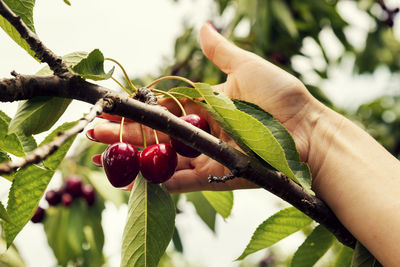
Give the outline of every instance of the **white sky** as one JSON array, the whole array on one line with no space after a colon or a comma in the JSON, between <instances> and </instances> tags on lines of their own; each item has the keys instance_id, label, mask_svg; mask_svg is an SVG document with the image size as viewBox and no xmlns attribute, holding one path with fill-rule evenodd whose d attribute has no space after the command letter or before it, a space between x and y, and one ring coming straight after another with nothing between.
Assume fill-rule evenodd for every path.
<instances>
[{"instance_id":1,"label":"white sky","mask_svg":"<svg viewBox=\"0 0 400 267\"><path fill-rule=\"evenodd\" d=\"M125 0L117 1L93 0L80 1L72 0L72 7L63 4L61 0L44 0L36 2L35 13L35 26L42 41L57 54L61 55L76 51L90 51L98 47L108 57L114 58L122 63L130 75L138 76L149 73L155 73L167 57L172 56L174 40L183 28L183 18L198 29L210 16L210 0L184 1L179 4L168 1L149 0L145 1L131 1ZM240 255L257 226L276 211L276 199L263 190L235 191L235 204L232 216L225 222L219 219L217 225L217 236L213 235L197 217L192 206L184 206L185 215L179 215L176 223L182 235L186 259L191 263L206 266L238 266L231 261ZM330 70L331 79L324 83L324 91L336 104L343 107L352 108L383 93L385 86L391 78L383 67L373 75L354 79L349 70L351 62ZM54 266L55 262L47 245L42 226L29 223L17 238L16 243L29 266L40 267ZM9 77L10 71L15 70L20 73L32 74L42 67L23 50L16 46L4 32L0 30L0 77ZM109 259L109 266L119 266L119 249L126 213L126 208L115 209L112 205L107 205L107 211L103 215L103 223L106 234L105 252ZM81 117L90 107L86 104L74 101L63 116L61 121L70 121ZM292 253L300 243L289 240L283 242L285 253ZM11 115L16 111L16 104L0 103L0 109ZM7 184L0 180L0 199L6 200ZM299 69L309 64L302 59L295 60ZM362 42L362 31L356 26L352 30L361 36L355 41ZM314 79L313 75L304 71L305 75L310 81ZM337 52L337 46L333 45L331 50L333 57ZM321 64L316 54L313 64ZM341 8L347 10L354 8L350 4ZM264 252L256 254L253 259L262 257ZM49 187L53 187L58 183L56 178ZM113 83L105 82L106 86L113 87ZM315 53L310 43L310 53ZM326 40L332 41L327 32ZM292 240L302 238L294 236ZM355 99L354 95L363 97Z\"/></svg>"}]
</instances>

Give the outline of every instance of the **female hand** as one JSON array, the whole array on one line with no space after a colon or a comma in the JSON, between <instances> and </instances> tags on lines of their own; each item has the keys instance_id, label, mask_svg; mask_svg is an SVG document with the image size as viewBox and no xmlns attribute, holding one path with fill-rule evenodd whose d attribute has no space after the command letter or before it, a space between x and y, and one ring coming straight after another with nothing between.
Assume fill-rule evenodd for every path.
<instances>
[{"instance_id":1,"label":"female hand","mask_svg":"<svg viewBox=\"0 0 400 267\"><path fill-rule=\"evenodd\" d=\"M265 60L251 53L238 48L216 32L211 25L207 24L202 27L200 34L200 41L204 54L227 75L227 79L224 83L214 86L214 90L224 92L228 97L244 100L255 103L272 114L287 127L293 136L297 145L302 159L307 159L308 149L308 128L303 122L303 117L310 104L317 103L298 79ZM208 183L208 175L220 176L226 174L230 171L217 162L204 155L192 159L179 156L177 169L172 178L165 183L168 190L173 193L203 190L227 190L256 187L255 185L243 179L238 178L224 183ZM237 148L237 145L224 132L207 112L195 103L188 100L183 102L183 106L188 114L193 113L200 114L208 121L211 129L211 134ZM97 125L92 133L92 137L101 142L110 143L119 141L119 123L109 122ZM138 146L143 146L140 125L134 122L125 122L123 140ZM172 100L163 100L160 104L166 106L173 114L180 116L180 111ZM147 143L154 143L152 130L146 127ZM162 133L158 133L160 142L168 142L168 136ZM115 119L115 117L105 115L104 118Z\"/></svg>"}]
</instances>

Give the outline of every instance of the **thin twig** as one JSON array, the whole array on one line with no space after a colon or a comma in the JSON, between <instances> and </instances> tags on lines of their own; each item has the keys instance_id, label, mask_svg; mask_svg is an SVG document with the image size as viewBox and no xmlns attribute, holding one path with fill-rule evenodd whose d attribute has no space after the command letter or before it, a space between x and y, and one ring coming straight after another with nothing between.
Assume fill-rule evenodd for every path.
<instances>
[{"instance_id":1,"label":"thin twig","mask_svg":"<svg viewBox=\"0 0 400 267\"><path fill-rule=\"evenodd\" d=\"M103 112L104 108L108 106L109 102L101 98L91 109L89 113L84 117L74 126L68 130L59 134L53 141L47 144L41 146L37 148L31 152L24 158L21 161L17 162L8 161L0 165L0 174L9 174L18 169L26 166L32 164L38 163L46 158L58 149L58 148L72 137L83 130L87 125Z\"/></svg>"},{"instance_id":2,"label":"thin twig","mask_svg":"<svg viewBox=\"0 0 400 267\"><path fill-rule=\"evenodd\" d=\"M66 65L61 58L54 54L50 49L45 46L34 32L32 32L22 20L20 16L18 16L5 4L3 0L0 0L0 15L4 17L17 30L20 35L28 44L30 46L31 50L35 52L35 56L42 62L48 64L51 70L53 70L54 74L60 77L71 77L73 74L70 73Z\"/></svg>"}]
</instances>

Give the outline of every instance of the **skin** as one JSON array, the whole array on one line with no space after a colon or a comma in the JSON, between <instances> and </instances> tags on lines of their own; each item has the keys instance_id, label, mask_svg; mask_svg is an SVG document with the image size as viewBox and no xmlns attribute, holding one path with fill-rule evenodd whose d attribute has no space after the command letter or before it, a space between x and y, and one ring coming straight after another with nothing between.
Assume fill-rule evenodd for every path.
<instances>
[{"instance_id":1,"label":"skin","mask_svg":"<svg viewBox=\"0 0 400 267\"><path fill-rule=\"evenodd\" d=\"M224 92L227 96L252 102L274 115L289 131L295 140L301 159L309 164L313 177L313 189L319 197L327 203L339 219L362 244L385 266L398 266L400 255L397 245L400 241L400 212L400 163L367 133L341 115L331 110L316 100L298 79L265 60L232 44L216 32L211 25L205 24L200 31L200 43L205 56L227 74L227 81L213 88L217 91ZM208 174L219 175L228 174L228 169L204 155L191 159L179 157L177 170L173 177L165 183L169 191L173 193L207 190L225 190L251 188L255 186L244 179L237 178L224 184L209 184L207 180ZM119 141L119 123L108 122L95 126L94 131L95 139L106 144ZM235 143L226 135L206 112L190 101L184 101L183 105L187 113L196 113L205 117L209 122L212 134L236 147ZM126 122L124 128L124 140L137 145L142 145L140 126L133 122ZM180 111L170 100L162 102L173 114L180 115ZM154 142L151 130L146 128L146 133L149 143ZM168 141L168 137L160 132L159 137L161 141ZM104 114L104 118L119 121L114 117Z\"/></svg>"}]
</instances>

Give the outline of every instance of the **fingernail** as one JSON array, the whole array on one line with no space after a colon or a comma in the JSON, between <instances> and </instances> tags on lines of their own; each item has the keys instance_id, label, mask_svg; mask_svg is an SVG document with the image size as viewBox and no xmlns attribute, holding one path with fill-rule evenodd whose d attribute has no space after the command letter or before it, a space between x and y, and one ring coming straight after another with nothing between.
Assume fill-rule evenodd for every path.
<instances>
[{"instance_id":1,"label":"fingernail","mask_svg":"<svg viewBox=\"0 0 400 267\"><path fill-rule=\"evenodd\" d=\"M92 157L92 162L95 166L100 167L102 167L101 154L97 154Z\"/></svg>"},{"instance_id":2,"label":"fingernail","mask_svg":"<svg viewBox=\"0 0 400 267\"><path fill-rule=\"evenodd\" d=\"M211 21L207 21L207 23L210 27L211 26L212 29L216 31L217 31L216 27L214 25Z\"/></svg>"},{"instance_id":3,"label":"fingernail","mask_svg":"<svg viewBox=\"0 0 400 267\"><path fill-rule=\"evenodd\" d=\"M94 129L90 129L86 132L86 136L89 140L97 142L95 141L97 141L95 137L94 136Z\"/></svg>"}]
</instances>

